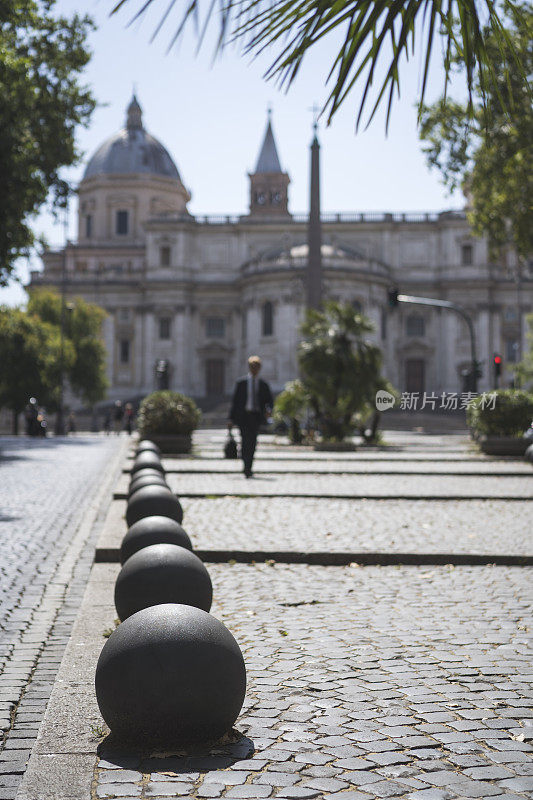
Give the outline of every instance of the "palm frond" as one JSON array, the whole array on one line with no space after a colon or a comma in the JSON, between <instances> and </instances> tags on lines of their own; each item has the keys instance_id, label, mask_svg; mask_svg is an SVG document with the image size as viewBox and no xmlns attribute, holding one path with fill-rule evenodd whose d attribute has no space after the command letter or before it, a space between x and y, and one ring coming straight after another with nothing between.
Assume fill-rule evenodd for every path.
<instances>
[{"instance_id":1,"label":"palm frond","mask_svg":"<svg viewBox=\"0 0 533 800\"><path fill-rule=\"evenodd\" d=\"M330 2L323 0L204 0L163 0L166 6L153 34L153 40L168 23L172 10L181 11L181 18L168 46L172 48L183 34L189 19L193 18L200 46L214 17L219 23L216 53L228 42L238 42L245 53L256 56L272 49L277 53L265 74L267 79L275 78L282 87L289 88L297 76L304 59L311 48L326 37L341 36L327 79L331 86L322 111L329 123L350 94L361 84L361 97L355 124L359 126L377 74L383 75L375 89L375 98L369 116L370 123L387 94L386 123L388 127L395 94L399 96L401 65L418 46L414 37L420 32L422 74L419 111L423 108L435 39L440 38L444 46L445 91L453 63L462 63L471 107L474 90L479 89L483 100L488 86L498 82L486 48L487 31L491 31L502 54L517 59L514 47L502 21L504 12L520 14L520 3L509 0L387 0L334 0ZM160 0L113 0L112 14L138 5L130 23L160 5Z\"/></svg>"}]
</instances>

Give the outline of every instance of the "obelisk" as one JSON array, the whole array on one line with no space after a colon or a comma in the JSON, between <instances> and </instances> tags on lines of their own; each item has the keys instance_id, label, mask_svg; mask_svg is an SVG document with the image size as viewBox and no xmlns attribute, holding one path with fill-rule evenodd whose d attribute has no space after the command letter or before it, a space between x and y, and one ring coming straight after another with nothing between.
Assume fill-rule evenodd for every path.
<instances>
[{"instance_id":1,"label":"obelisk","mask_svg":"<svg viewBox=\"0 0 533 800\"><path fill-rule=\"evenodd\" d=\"M314 136L311 145L310 196L310 207L307 238L308 248L308 259L306 277L306 292L307 308L317 309L321 306L322 298L322 268L320 202L320 147L317 136L317 121L313 124Z\"/></svg>"}]
</instances>

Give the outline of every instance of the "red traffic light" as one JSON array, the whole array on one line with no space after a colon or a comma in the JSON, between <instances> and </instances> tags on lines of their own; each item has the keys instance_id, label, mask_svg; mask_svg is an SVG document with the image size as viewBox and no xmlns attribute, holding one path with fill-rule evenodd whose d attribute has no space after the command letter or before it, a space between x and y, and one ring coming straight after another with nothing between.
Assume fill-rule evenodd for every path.
<instances>
[{"instance_id":1,"label":"red traffic light","mask_svg":"<svg viewBox=\"0 0 533 800\"><path fill-rule=\"evenodd\" d=\"M499 355L494 355L494 363L500 365L502 362L502 357Z\"/></svg>"}]
</instances>

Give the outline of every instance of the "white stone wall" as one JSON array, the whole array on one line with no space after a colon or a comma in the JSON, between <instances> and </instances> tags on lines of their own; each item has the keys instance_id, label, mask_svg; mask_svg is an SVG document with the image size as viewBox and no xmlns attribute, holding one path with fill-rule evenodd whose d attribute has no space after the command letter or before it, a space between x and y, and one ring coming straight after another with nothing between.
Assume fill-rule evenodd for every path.
<instances>
[{"instance_id":1,"label":"white stone wall","mask_svg":"<svg viewBox=\"0 0 533 800\"><path fill-rule=\"evenodd\" d=\"M278 261L272 254L306 242L306 224L289 220L268 223L247 221L208 224L182 221L175 215L185 209L186 195L177 181L143 176L140 180L93 179L80 187L80 238L68 251L69 290L103 306L109 312L104 325L111 399L137 397L153 390L155 361L164 358L171 366L169 387L202 398L206 392L206 360L221 359L225 366L225 392L230 393L235 378L245 372L247 355L257 352L263 359L263 374L276 391L297 376L298 326L302 319L304 294L301 271L293 263ZM384 350L384 374L401 390L405 388L406 360L419 357L425 361L426 389L437 393L461 391L460 370L471 361L467 326L452 312L404 306L388 312L387 287L394 283L405 293L452 300L471 310L475 320L478 359L485 363L480 389L492 388L492 354L500 351L505 358L505 338L521 330L525 338L525 312L533 307L533 281L524 279L520 293L522 309L515 322L501 322L506 308L517 306L517 287L501 267L489 265L486 242L473 238L466 221L455 215L411 222L390 217L379 221L328 222L323 225L323 243L356 251L359 255L324 269L325 295L361 304L376 328L372 337ZM112 230L112 212L119 203L130 203L134 221L131 236L117 239ZM34 285L60 285L61 253L46 255L44 276L34 278ZM412 338L406 334L406 317L414 311L426 320L425 336ZM262 336L261 309L266 300L274 305L274 328L272 336ZM225 335L219 339L206 336L206 319L211 316L225 319ZM119 338L130 339L130 364L119 364ZM167 341L159 339L159 318L171 318L171 338ZM84 239L84 213L94 213L92 241ZM473 245L473 264L461 264L462 246ZM160 262L161 246L170 247L170 263L164 267ZM381 309L387 309L387 338L382 339ZM152 219L155 209L174 213ZM121 319L121 309L129 309L130 319Z\"/></svg>"}]
</instances>

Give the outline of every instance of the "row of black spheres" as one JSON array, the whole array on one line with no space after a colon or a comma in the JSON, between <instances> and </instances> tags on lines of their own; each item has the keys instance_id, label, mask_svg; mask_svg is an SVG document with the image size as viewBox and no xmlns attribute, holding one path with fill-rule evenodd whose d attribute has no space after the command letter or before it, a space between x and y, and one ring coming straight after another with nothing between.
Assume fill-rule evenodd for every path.
<instances>
[{"instance_id":1,"label":"row of black spheres","mask_svg":"<svg viewBox=\"0 0 533 800\"><path fill-rule=\"evenodd\" d=\"M112 733L121 739L139 742L148 747L156 744L170 748L191 743L218 739L231 729L242 707L246 688L246 673L243 656L233 636L221 622L209 614L212 600L212 586L209 574L203 563L192 551L191 541L182 526L183 512L180 502L167 485L158 447L150 441L142 441L138 447L132 470L126 516L128 530L122 542L120 554L122 566L115 585L115 604L121 623L108 639L98 661L95 680L96 696L101 713Z\"/></svg>"}]
</instances>

